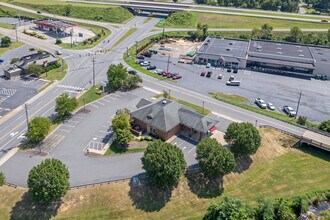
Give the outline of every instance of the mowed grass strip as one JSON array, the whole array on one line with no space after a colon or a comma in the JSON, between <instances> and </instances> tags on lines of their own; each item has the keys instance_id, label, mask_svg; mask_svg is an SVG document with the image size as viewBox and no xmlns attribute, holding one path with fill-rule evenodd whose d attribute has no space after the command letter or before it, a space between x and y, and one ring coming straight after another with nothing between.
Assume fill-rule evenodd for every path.
<instances>
[{"instance_id":1,"label":"mowed grass strip","mask_svg":"<svg viewBox=\"0 0 330 220\"><path fill-rule=\"evenodd\" d=\"M90 103L102 97L101 93L100 92L100 85L97 85L93 86L77 99L78 103L77 109L78 109L86 104Z\"/></svg>"},{"instance_id":2,"label":"mowed grass strip","mask_svg":"<svg viewBox=\"0 0 330 220\"><path fill-rule=\"evenodd\" d=\"M64 65L62 69L62 66L58 68L51 70L47 73L44 73L40 75L41 78L47 80L51 81L52 82L56 80L60 81L61 80L64 78L67 72L68 65L67 64L65 61L63 61ZM58 59L60 60L58 62L62 64L62 59Z\"/></svg>"},{"instance_id":3,"label":"mowed grass strip","mask_svg":"<svg viewBox=\"0 0 330 220\"><path fill-rule=\"evenodd\" d=\"M0 205L0 211L4 219L17 219L23 212L26 220L55 213L54 219L101 219L105 217L111 219L201 219L210 203L220 202L224 195L231 196L246 200L249 204L254 205L259 195L271 199L278 197L286 197L302 194L308 191L323 189L329 189L330 169L330 154L312 147L304 147L300 149L293 149L282 147L282 145L288 146L288 142L292 143L291 137L270 129L261 129L262 144L259 150L253 157L253 162L248 169L240 173L233 173L225 177L224 194L211 199L199 197L190 190L187 179L183 178L179 185L172 193L170 199L163 204L162 196L157 197L144 188L131 188L129 181L118 182L105 185L72 190L63 198L63 202L57 211L52 210L48 212L32 208L32 204L25 200L21 201L21 197L26 190L0 187L0 198L6 198ZM157 211L143 211L154 204L162 208Z\"/></svg>"},{"instance_id":4,"label":"mowed grass strip","mask_svg":"<svg viewBox=\"0 0 330 220\"><path fill-rule=\"evenodd\" d=\"M250 29L254 28L259 27L266 23L274 28L278 28L289 29L294 26L304 29L328 29L330 24L324 23L320 23L300 21L295 21L282 19L270 18L263 18L246 16L234 15L227 15L207 13L190 12L191 15L189 21L183 21L181 22L178 18L171 20L171 18L175 13L173 14L166 20L165 27L181 28L196 28L198 22L207 24L209 28L229 28L233 29L242 28ZM159 23L156 25L159 27L163 27L163 24ZM183 18L182 20L186 20L184 18L188 16L182 16Z\"/></svg>"},{"instance_id":5,"label":"mowed grass strip","mask_svg":"<svg viewBox=\"0 0 330 220\"><path fill-rule=\"evenodd\" d=\"M114 48L122 42L136 31L139 29L136 28L130 28L118 41L110 48L112 49Z\"/></svg>"}]
</instances>

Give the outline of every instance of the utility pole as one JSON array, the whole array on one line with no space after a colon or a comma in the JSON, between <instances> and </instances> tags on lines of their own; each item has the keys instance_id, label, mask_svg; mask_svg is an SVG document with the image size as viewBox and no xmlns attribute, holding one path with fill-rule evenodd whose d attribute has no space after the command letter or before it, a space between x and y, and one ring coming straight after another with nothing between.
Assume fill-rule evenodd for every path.
<instances>
[{"instance_id":1,"label":"utility pole","mask_svg":"<svg viewBox=\"0 0 330 220\"><path fill-rule=\"evenodd\" d=\"M95 59L93 56L92 60L93 66L93 86L95 86Z\"/></svg>"},{"instance_id":2,"label":"utility pole","mask_svg":"<svg viewBox=\"0 0 330 220\"><path fill-rule=\"evenodd\" d=\"M128 48L127 46L126 51L126 57L129 57Z\"/></svg>"},{"instance_id":3,"label":"utility pole","mask_svg":"<svg viewBox=\"0 0 330 220\"><path fill-rule=\"evenodd\" d=\"M70 32L71 38L71 48L73 45L73 29L72 27Z\"/></svg>"},{"instance_id":4,"label":"utility pole","mask_svg":"<svg viewBox=\"0 0 330 220\"><path fill-rule=\"evenodd\" d=\"M86 107L85 109L86 102L85 104L85 99L83 99L84 107L84 112L86 112Z\"/></svg>"},{"instance_id":5,"label":"utility pole","mask_svg":"<svg viewBox=\"0 0 330 220\"><path fill-rule=\"evenodd\" d=\"M203 107L202 114L204 114L204 106L205 102L203 100Z\"/></svg>"},{"instance_id":6,"label":"utility pole","mask_svg":"<svg viewBox=\"0 0 330 220\"><path fill-rule=\"evenodd\" d=\"M171 89L169 89L169 99L171 99L170 92L171 94Z\"/></svg>"},{"instance_id":7,"label":"utility pole","mask_svg":"<svg viewBox=\"0 0 330 220\"><path fill-rule=\"evenodd\" d=\"M64 70L64 59L62 59L62 62L61 67L62 65L61 71L63 74Z\"/></svg>"},{"instance_id":8,"label":"utility pole","mask_svg":"<svg viewBox=\"0 0 330 220\"><path fill-rule=\"evenodd\" d=\"M169 53L167 65L167 73L169 71L170 57L170 53Z\"/></svg>"},{"instance_id":9,"label":"utility pole","mask_svg":"<svg viewBox=\"0 0 330 220\"><path fill-rule=\"evenodd\" d=\"M298 101L296 113L295 118L297 117L300 104L302 93L300 90Z\"/></svg>"},{"instance_id":10,"label":"utility pole","mask_svg":"<svg viewBox=\"0 0 330 220\"><path fill-rule=\"evenodd\" d=\"M163 31L162 36L164 39L165 31L165 22L163 22Z\"/></svg>"},{"instance_id":11,"label":"utility pole","mask_svg":"<svg viewBox=\"0 0 330 220\"><path fill-rule=\"evenodd\" d=\"M27 104L25 104L25 111L26 117L27 129L29 127L29 123L28 112Z\"/></svg>"},{"instance_id":12,"label":"utility pole","mask_svg":"<svg viewBox=\"0 0 330 220\"><path fill-rule=\"evenodd\" d=\"M16 22L15 26L16 40L17 43L18 41L18 33L17 28L17 24Z\"/></svg>"}]
</instances>

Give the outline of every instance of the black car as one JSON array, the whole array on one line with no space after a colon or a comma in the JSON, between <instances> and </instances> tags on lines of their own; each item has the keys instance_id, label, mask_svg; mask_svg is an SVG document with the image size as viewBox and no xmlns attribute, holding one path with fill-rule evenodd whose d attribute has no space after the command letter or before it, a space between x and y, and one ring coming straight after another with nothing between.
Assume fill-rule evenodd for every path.
<instances>
[{"instance_id":1,"label":"black car","mask_svg":"<svg viewBox=\"0 0 330 220\"><path fill-rule=\"evenodd\" d=\"M208 71L206 75L206 77L210 78L212 75L213 74L212 71Z\"/></svg>"},{"instance_id":2,"label":"black car","mask_svg":"<svg viewBox=\"0 0 330 220\"><path fill-rule=\"evenodd\" d=\"M145 58L143 55L139 55L135 58L142 60L146 59Z\"/></svg>"},{"instance_id":3,"label":"black car","mask_svg":"<svg viewBox=\"0 0 330 220\"><path fill-rule=\"evenodd\" d=\"M237 74L238 73L238 69L233 69L233 73Z\"/></svg>"},{"instance_id":4,"label":"black car","mask_svg":"<svg viewBox=\"0 0 330 220\"><path fill-rule=\"evenodd\" d=\"M172 78L172 77L177 75L177 73L172 73L168 75L167 78Z\"/></svg>"},{"instance_id":5,"label":"black car","mask_svg":"<svg viewBox=\"0 0 330 220\"><path fill-rule=\"evenodd\" d=\"M227 72L231 72L232 70L233 69L229 68L228 67Z\"/></svg>"},{"instance_id":6,"label":"black car","mask_svg":"<svg viewBox=\"0 0 330 220\"><path fill-rule=\"evenodd\" d=\"M138 74L137 73L137 71L135 70L132 69L128 70L128 73L134 75Z\"/></svg>"},{"instance_id":7,"label":"black car","mask_svg":"<svg viewBox=\"0 0 330 220\"><path fill-rule=\"evenodd\" d=\"M151 54L153 53L146 51L145 52L144 51L142 55L149 58L153 55Z\"/></svg>"},{"instance_id":8,"label":"black car","mask_svg":"<svg viewBox=\"0 0 330 220\"><path fill-rule=\"evenodd\" d=\"M149 66L148 65L147 70L153 70L157 68L156 66Z\"/></svg>"}]
</instances>

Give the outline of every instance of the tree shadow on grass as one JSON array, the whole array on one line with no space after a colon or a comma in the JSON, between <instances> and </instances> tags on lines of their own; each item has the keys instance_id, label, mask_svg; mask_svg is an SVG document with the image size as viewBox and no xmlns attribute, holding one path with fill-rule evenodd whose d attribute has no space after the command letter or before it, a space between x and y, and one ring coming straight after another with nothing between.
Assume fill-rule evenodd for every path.
<instances>
[{"instance_id":1,"label":"tree shadow on grass","mask_svg":"<svg viewBox=\"0 0 330 220\"><path fill-rule=\"evenodd\" d=\"M188 181L188 185L191 191L195 194L200 198L213 198L221 195L222 194L224 190L223 185L223 178L221 177L213 178L205 176L201 171L195 169L193 170L189 170L189 168L186 172L186 176Z\"/></svg>"},{"instance_id":2,"label":"tree shadow on grass","mask_svg":"<svg viewBox=\"0 0 330 220\"><path fill-rule=\"evenodd\" d=\"M130 188L129 195L135 207L139 209L143 210L147 212L153 212L158 211L163 208L170 199L172 192L173 188L165 189L161 189L157 187L152 185L149 178L145 176L138 176L140 181L140 185L138 186L135 185L131 179L130 184Z\"/></svg>"},{"instance_id":3,"label":"tree shadow on grass","mask_svg":"<svg viewBox=\"0 0 330 220\"><path fill-rule=\"evenodd\" d=\"M236 173L241 173L249 169L253 162L253 160L251 156L249 155L245 155L237 158L235 158L235 161L236 165L234 170L232 171Z\"/></svg>"},{"instance_id":4,"label":"tree shadow on grass","mask_svg":"<svg viewBox=\"0 0 330 220\"><path fill-rule=\"evenodd\" d=\"M49 219L57 215L57 212L62 203L62 201L60 201L54 202L48 205L37 205L33 202L31 197L29 193L27 191L22 197L22 199L15 204L11 211L11 214L10 219L13 220L20 219L25 220L29 219L34 220L39 220L37 219L44 220Z\"/></svg>"},{"instance_id":5,"label":"tree shadow on grass","mask_svg":"<svg viewBox=\"0 0 330 220\"><path fill-rule=\"evenodd\" d=\"M305 153L318 158L328 162L330 162L330 152L327 151L313 146L305 143L303 143L300 147L298 146L295 148Z\"/></svg>"}]
</instances>

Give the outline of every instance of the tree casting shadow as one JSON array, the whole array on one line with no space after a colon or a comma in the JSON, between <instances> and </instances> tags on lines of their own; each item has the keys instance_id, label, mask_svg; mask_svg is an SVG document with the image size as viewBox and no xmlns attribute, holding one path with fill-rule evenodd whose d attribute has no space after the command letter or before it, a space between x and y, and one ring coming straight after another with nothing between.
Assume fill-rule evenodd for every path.
<instances>
[{"instance_id":1,"label":"tree casting shadow","mask_svg":"<svg viewBox=\"0 0 330 220\"><path fill-rule=\"evenodd\" d=\"M236 165L234 170L232 171L236 173L241 173L249 169L253 162L253 160L250 155L245 155L237 158L235 158L235 161Z\"/></svg>"},{"instance_id":2,"label":"tree casting shadow","mask_svg":"<svg viewBox=\"0 0 330 220\"><path fill-rule=\"evenodd\" d=\"M49 219L57 215L57 212L62 203L62 201L60 201L54 202L48 205L37 205L33 202L31 197L27 191L22 197L22 199L15 204L11 211L11 214L10 218L11 220L22 219L26 220L29 219L37 220L38 219L43 219L41 220Z\"/></svg>"},{"instance_id":3,"label":"tree casting shadow","mask_svg":"<svg viewBox=\"0 0 330 220\"><path fill-rule=\"evenodd\" d=\"M143 210L147 212L151 212L158 211L166 205L166 204L170 199L172 192L173 188L167 189L161 189L152 185L148 177L140 177L139 175L140 184L141 182L140 186L135 186L134 187L132 179L130 182L130 188L129 195L132 201L136 208Z\"/></svg>"},{"instance_id":4,"label":"tree casting shadow","mask_svg":"<svg viewBox=\"0 0 330 220\"><path fill-rule=\"evenodd\" d=\"M186 176L188 181L188 185L191 191L195 194L200 198L211 198L219 196L223 193L224 190L223 185L223 179L222 177L212 178L206 176L201 172L198 170L191 170L187 169L186 174Z\"/></svg>"}]
</instances>

